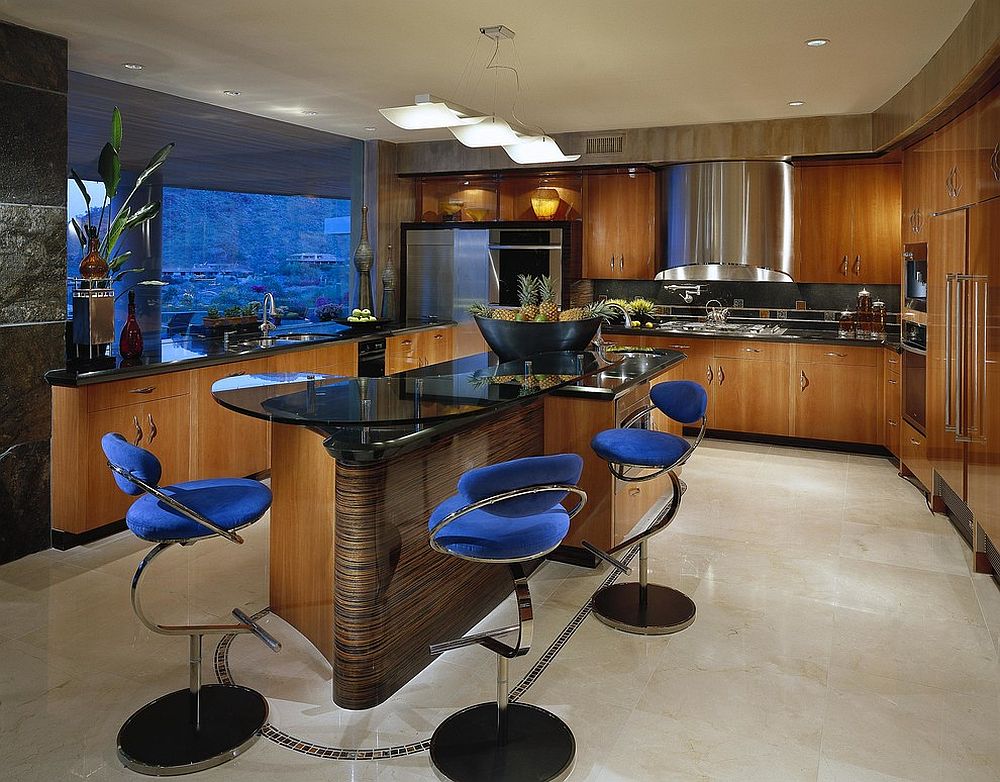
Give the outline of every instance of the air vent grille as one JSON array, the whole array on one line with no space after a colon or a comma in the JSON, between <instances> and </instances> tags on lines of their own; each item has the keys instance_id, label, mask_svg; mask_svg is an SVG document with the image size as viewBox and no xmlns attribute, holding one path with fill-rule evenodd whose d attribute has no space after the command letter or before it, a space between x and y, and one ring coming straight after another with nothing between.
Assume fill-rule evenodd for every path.
<instances>
[{"instance_id":1,"label":"air vent grille","mask_svg":"<svg viewBox=\"0 0 1000 782\"><path fill-rule=\"evenodd\" d=\"M993 545L989 537L985 537L985 553L992 569L992 576L1000 585L1000 553Z\"/></svg>"},{"instance_id":2,"label":"air vent grille","mask_svg":"<svg viewBox=\"0 0 1000 782\"><path fill-rule=\"evenodd\" d=\"M948 518L969 546L973 547L973 535L974 523L973 514L966 504L935 471L934 476L934 493L941 497L945 504Z\"/></svg>"},{"instance_id":3,"label":"air vent grille","mask_svg":"<svg viewBox=\"0 0 1000 782\"><path fill-rule=\"evenodd\" d=\"M585 153L593 155L622 153L624 144L624 134L620 135L613 135L597 136L586 138Z\"/></svg>"}]
</instances>

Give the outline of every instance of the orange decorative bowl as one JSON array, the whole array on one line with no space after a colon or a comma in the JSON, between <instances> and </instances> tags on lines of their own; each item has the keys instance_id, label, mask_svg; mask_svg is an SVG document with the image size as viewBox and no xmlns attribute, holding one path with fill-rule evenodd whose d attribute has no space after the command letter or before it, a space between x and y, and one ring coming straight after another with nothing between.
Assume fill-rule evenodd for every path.
<instances>
[{"instance_id":1,"label":"orange decorative bowl","mask_svg":"<svg viewBox=\"0 0 1000 782\"><path fill-rule=\"evenodd\" d=\"M490 209L486 208L467 207L464 211L471 221L476 222L483 222L490 214Z\"/></svg>"}]
</instances>

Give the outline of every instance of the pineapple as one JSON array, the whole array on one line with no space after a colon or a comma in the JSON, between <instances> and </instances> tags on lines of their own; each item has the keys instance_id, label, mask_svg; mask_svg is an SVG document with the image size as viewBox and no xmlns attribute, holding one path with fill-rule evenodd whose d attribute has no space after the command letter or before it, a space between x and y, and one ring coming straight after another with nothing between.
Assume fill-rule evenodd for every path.
<instances>
[{"instance_id":1,"label":"pineapple","mask_svg":"<svg viewBox=\"0 0 1000 782\"><path fill-rule=\"evenodd\" d=\"M609 323L618 314L617 310L612 309L606 305L614 302L595 302L584 308L584 317L589 318L597 317L602 319L605 323Z\"/></svg>"},{"instance_id":2,"label":"pineapple","mask_svg":"<svg viewBox=\"0 0 1000 782\"><path fill-rule=\"evenodd\" d=\"M468 311L471 315L485 318L489 318L493 317L493 310L486 304L482 302L475 302L468 307Z\"/></svg>"},{"instance_id":3,"label":"pineapple","mask_svg":"<svg viewBox=\"0 0 1000 782\"><path fill-rule=\"evenodd\" d=\"M573 321L582 319L584 316L584 308L578 307L573 308L562 311L559 315L559 321Z\"/></svg>"},{"instance_id":4,"label":"pineapple","mask_svg":"<svg viewBox=\"0 0 1000 782\"><path fill-rule=\"evenodd\" d=\"M520 312L518 309L506 308L495 308L491 310L491 317L495 319L506 321L513 321L517 320Z\"/></svg>"},{"instance_id":5,"label":"pineapple","mask_svg":"<svg viewBox=\"0 0 1000 782\"><path fill-rule=\"evenodd\" d=\"M538 289L539 288L540 301L538 320L547 321L559 321L559 307L555 300L555 293L553 281L550 276L544 275L540 278Z\"/></svg>"},{"instance_id":6,"label":"pineapple","mask_svg":"<svg viewBox=\"0 0 1000 782\"><path fill-rule=\"evenodd\" d=\"M651 316L655 306L654 302L644 298L635 298L629 303L627 308L631 316L641 319L647 319Z\"/></svg>"},{"instance_id":7,"label":"pineapple","mask_svg":"<svg viewBox=\"0 0 1000 782\"><path fill-rule=\"evenodd\" d=\"M539 310L538 305L538 280L529 275L518 275L518 297L520 305L520 312L516 319L526 321L533 321L537 318Z\"/></svg>"}]
</instances>

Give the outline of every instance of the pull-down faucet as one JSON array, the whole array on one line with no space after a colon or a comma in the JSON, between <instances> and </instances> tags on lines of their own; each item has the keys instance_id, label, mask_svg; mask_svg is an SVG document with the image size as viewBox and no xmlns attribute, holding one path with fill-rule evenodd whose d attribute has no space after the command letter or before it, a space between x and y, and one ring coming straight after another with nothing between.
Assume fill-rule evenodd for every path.
<instances>
[{"instance_id":1,"label":"pull-down faucet","mask_svg":"<svg viewBox=\"0 0 1000 782\"><path fill-rule=\"evenodd\" d=\"M276 313L275 301L272 292L267 292L264 297L262 305L262 320L260 329L264 337L267 338L272 330L277 327L272 319Z\"/></svg>"}]
</instances>

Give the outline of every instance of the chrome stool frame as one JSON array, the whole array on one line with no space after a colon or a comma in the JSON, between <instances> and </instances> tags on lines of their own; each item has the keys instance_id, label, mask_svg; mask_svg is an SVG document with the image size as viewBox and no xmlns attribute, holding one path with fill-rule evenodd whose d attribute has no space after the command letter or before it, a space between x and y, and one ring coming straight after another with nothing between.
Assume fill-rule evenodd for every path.
<instances>
[{"instance_id":1,"label":"chrome stool frame","mask_svg":"<svg viewBox=\"0 0 1000 782\"><path fill-rule=\"evenodd\" d=\"M433 767L438 777L455 782L511 782L564 780L572 770L576 752L575 739L569 727L557 716L537 706L509 701L509 660L529 653L533 632L533 610L524 563L542 558L558 546L518 559L486 559L464 556L437 545L436 535L450 524L469 513L514 498L545 492L562 492L575 495L579 500L567 514L571 520L586 504L587 494L574 485L551 484L526 487L494 495L466 506L446 516L430 531L430 545L435 551L478 563L507 564L512 577L518 614L518 624L476 633L430 646L430 653L434 655L473 645L481 645L497 655L497 701L477 704L450 715L435 731L431 739L430 752ZM512 645L500 640L515 633L518 637Z\"/></svg>"},{"instance_id":2,"label":"chrome stool frame","mask_svg":"<svg viewBox=\"0 0 1000 782\"><path fill-rule=\"evenodd\" d=\"M609 462L609 470L616 479L630 483L652 480L666 473L671 481L671 499L645 529L628 538L606 552L585 541L580 542L584 548L622 573L630 575L631 569L614 556L639 544L639 566L638 581L611 584L598 590L592 598L592 612L598 620L615 629L630 633L648 635L664 635L682 631L695 621L696 607L692 599L677 589L657 584L650 584L648 580L648 542L650 538L667 528L678 512L686 486L675 472L689 459L705 436L708 416L702 416L699 432L688 450L673 464L653 468ZM633 428L640 423L648 423L648 416L656 407L652 405L631 415L620 428ZM628 474L628 469L639 469L641 474Z\"/></svg>"},{"instance_id":3,"label":"chrome stool frame","mask_svg":"<svg viewBox=\"0 0 1000 782\"><path fill-rule=\"evenodd\" d=\"M237 607L232 612L239 624L161 625L148 618L142 607L140 587L149 566L159 555L174 545L190 546L205 538L169 540L157 543L138 565L131 582L131 604L134 612L145 627L155 633L170 636L189 635L189 688L172 692L148 703L129 717L118 732L117 749L120 760L130 770L153 776L175 776L202 771L224 763L239 755L255 743L268 716L268 704L263 695L240 685L202 684L202 640L205 635L253 634L273 652L280 652L281 644ZM108 461L111 470L176 511L232 543L240 545L245 541L236 531L223 529L201 514L120 466Z\"/></svg>"}]
</instances>

